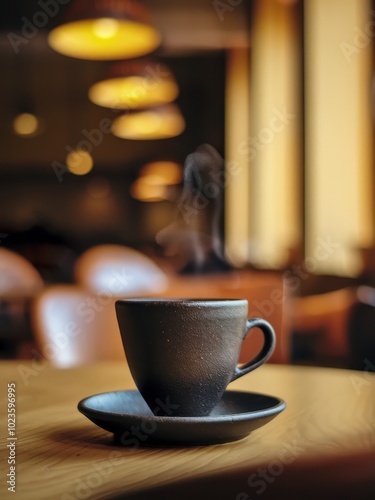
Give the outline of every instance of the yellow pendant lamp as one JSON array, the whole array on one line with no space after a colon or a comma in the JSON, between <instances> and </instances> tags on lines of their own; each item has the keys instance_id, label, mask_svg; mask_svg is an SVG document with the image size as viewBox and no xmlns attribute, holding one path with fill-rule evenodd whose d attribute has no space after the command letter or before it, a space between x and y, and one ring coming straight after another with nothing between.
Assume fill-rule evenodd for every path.
<instances>
[{"instance_id":1,"label":"yellow pendant lamp","mask_svg":"<svg viewBox=\"0 0 375 500\"><path fill-rule=\"evenodd\" d=\"M48 40L49 45L56 51L64 55L80 59L95 60L115 60L139 57L152 52L161 44L161 35L150 22L148 14L143 5L138 2L130 0L75 0L67 10L64 22L56 27L49 33Z\"/></svg>"},{"instance_id":2,"label":"yellow pendant lamp","mask_svg":"<svg viewBox=\"0 0 375 500\"><path fill-rule=\"evenodd\" d=\"M174 161L162 160L164 161L154 161L146 164L141 168L140 173L140 177L151 177L159 179L159 183L165 185L174 185L178 184L182 182L183 174L183 168L181 164Z\"/></svg>"},{"instance_id":3,"label":"yellow pendant lamp","mask_svg":"<svg viewBox=\"0 0 375 500\"><path fill-rule=\"evenodd\" d=\"M112 133L119 138L134 140L152 140L172 138L181 134L185 128L185 122L177 105L172 104L162 106L123 114L114 120L112 126Z\"/></svg>"},{"instance_id":4,"label":"yellow pendant lamp","mask_svg":"<svg viewBox=\"0 0 375 500\"><path fill-rule=\"evenodd\" d=\"M140 201L149 202L153 202L165 200L170 198L170 194L169 189L181 183L183 169L181 164L171 161L156 161L147 164L142 167L139 177L133 183L130 190L132 197Z\"/></svg>"},{"instance_id":5,"label":"yellow pendant lamp","mask_svg":"<svg viewBox=\"0 0 375 500\"><path fill-rule=\"evenodd\" d=\"M172 73L166 65L155 61L144 59L138 60L115 63L109 73L109 77L92 85L89 90L89 99L97 105L113 109L140 109L160 105L174 101L178 95L179 89L176 81Z\"/></svg>"}]
</instances>

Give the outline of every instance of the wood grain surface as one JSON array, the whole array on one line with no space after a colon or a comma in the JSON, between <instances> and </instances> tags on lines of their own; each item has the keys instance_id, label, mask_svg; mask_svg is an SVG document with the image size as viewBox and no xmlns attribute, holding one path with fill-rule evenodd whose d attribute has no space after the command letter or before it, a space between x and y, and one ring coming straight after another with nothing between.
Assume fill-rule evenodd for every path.
<instances>
[{"instance_id":1,"label":"wood grain surface","mask_svg":"<svg viewBox=\"0 0 375 500\"><path fill-rule=\"evenodd\" d=\"M256 498L315 498L340 499L375 498L375 377L374 373L291 366L267 365L229 385L231 389L260 392L278 396L286 400L288 407L283 413L242 441L205 447L177 448L126 448L115 445L110 434L97 427L76 410L78 401L92 394L108 391L135 388L125 362L104 363L66 370L53 369L47 363L4 361L0 363L0 373L2 401L0 410L2 438L1 445L2 473L0 479L0 497L23 499L107 499L111 498L150 499L219 499L248 500ZM16 495L7 491L6 474L10 471L7 462L9 456L7 422L6 384L16 382Z\"/></svg>"}]
</instances>

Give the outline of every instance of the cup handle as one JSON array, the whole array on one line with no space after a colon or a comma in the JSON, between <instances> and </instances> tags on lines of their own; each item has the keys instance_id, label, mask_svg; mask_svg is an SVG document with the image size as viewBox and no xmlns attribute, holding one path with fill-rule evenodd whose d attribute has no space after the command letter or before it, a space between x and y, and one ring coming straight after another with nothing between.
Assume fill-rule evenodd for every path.
<instances>
[{"instance_id":1,"label":"cup handle","mask_svg":"<svg viewBox=\"0 0 375 500\"><path fill-rule=\"evenodd\" d=\"M260 318L247 319L245 333L243 339L244 341L251 329L256 327L260 329L264 336L264 343L261 351L254 358L243 365L236 367L233 375L231 381L233 381L257 368L270 358L273 352L276 344L276 336L273 328L268 322Z\"/></svg>"}]
</instances>

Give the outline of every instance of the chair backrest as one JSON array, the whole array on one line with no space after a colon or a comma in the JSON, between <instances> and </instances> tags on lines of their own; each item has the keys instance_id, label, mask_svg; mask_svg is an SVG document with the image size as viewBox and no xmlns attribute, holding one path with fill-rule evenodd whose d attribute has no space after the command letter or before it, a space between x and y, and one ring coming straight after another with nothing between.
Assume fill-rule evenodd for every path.
<instances>
[{"instance_id":1,"label":"chair backrest","mask_svg":"<svg viewBox=\"0 0 375 500\"><path fill-rule=\"evenodd\" d=\"M106 294L113 297L123 297L141 294L149 294L162 291L167 287L168 280L166 274L150 258L138 251L128 247L117 245L98 245L84 252L76 262L75 273L77 283L96 293Z\"/></svg>"},{"instance_id":2,"label":"chair backrest","mask_svg":"<svg viewBox=\"0 0 375 500\"><path fill-rule=\"evenodd\" d=\"M27 259L13 251L0 247L0 298L25 298L33 296L43 285L43 281L39 273Z\"/></svg>"},{"instance_id":3,"label":"chair backrest","mask_svg":"<svg viewBox=\"0 0 375 500\"><path fill-rule=\"evenodd\" d=\"M284 313L287 300L286 293L281 273L235 271L220 274L193 276L179 276L171 279L168 288L158 296L176 298L180 297L191 298L243 298L249 301L248 317L262 317L271 323L276 333L277 339L276 347L270 361L277 363L288 363L291 359L291 333L288 323L288 317ZM263 343L263 338L260 332L255 329L244 342L239 362L247 361L260 350Z\"/></svg>"},{"instance_id":4,"label":"chair backrest","mask_svg":"<svg viewBox=\"0 0 375 500\"><path fill-rule=\"evenodd\" d=\"M348 324L351 368L358 370L374 372L375 368L373 362L375 359L375 288L367 286L359 286L357 290L357 302L353 307L350 313Z\"/></svg>"},{"instance_id":5,"label":"chair backrest","mask_svg":"<svg viewBox=\"0 0 375 500\"><path fill-rule=\"evenodd\" d=\"M348 358L349 354L348 329L351 311L353 307L358 300L355 287L345 287L337 290L309 296L297 297L292 300L291 307L291 318L293 331L299 333L320 332L323 338L321 354L339 358Z\"/></svg>"},{"instance_id":6,"label":"chair backrest","mask_svg":"<svg viewBox=\"0 0 375 500\"><path fill-rule=\"evenodd\" d=\"M115 313L114 302L111 298L93 294L75 285L53 285L44 289L34 300L31 309L31 319L37 347L41 355L58 367L68 367L103 360L124 360L125 358Z\"/></svg>"}]
</instances>

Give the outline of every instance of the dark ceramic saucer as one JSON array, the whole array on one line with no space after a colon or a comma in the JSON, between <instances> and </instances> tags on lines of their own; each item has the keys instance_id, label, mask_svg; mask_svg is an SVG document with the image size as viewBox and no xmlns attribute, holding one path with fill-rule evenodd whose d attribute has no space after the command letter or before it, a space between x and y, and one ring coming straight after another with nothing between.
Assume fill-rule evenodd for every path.
<instances>
[{"instance_id":1,"label":"dark ceramic saucer","mask_svg":"<svg viewBox=\"0 0 375 500\"><path fill-rule=\"evenodd\" d=\"M98 426L114 434L116 440L126 446L136 447L141 446L198 446L222 443L239 440L246 437L249 433L267 423L285 409L286 404L282 399L257 393L232 391L226 391L222 399L209 416L201 417L189 417L155 416L146 404L137 390L111 392L94 395L80 401L77 409Z\"/></svg>"}]
</instances>

